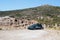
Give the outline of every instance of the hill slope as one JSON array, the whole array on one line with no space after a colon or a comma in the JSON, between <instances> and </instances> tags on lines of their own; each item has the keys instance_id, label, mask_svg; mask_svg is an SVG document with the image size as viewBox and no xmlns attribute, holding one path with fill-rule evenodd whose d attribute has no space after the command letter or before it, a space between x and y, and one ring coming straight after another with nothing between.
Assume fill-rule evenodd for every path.
<instances>
[{"instance_id":1,"label":"hill slope","mask_svg":"<svg viewBox=\"0 0 60 40\"><path fill-rule=\"evenodd\" d=\"M34 15L32 16L36 15L34 16L38 15L42 15L49 14L55 15L53 14L57 15L60 14L60 7L53 6L47 5L42 5L44 6L40 6L32 8L25 9L21 10L17 10L5 11L0 11L0 16L12 15L17 16L27 16L25 15L29 16Z\"/></svg>"},{"instance_id":2,"label":"hill slope","mask_svg":"<svg viewBox=\"0 0 60 40\"><path fill-rule=\"evenodd\" d=\"M40 22L41 23L49 24L53 24L57 23L60 24L60 7L56 6L47 5L43 5L41 6L36 7L32 8L29 8L20 10L16 10L6 11L0 11L0 16L5 16L10 15L8 16L13 16L21 18L27 18L34 19ZM42 16L45 18L41 20L42 19L36 19L39 17ZM47 17L47 16L51 18L49 19L50 18L46 19ZM59 16L59 17L58 18L58 16ZM52 19L53 19L53 20L52 21Z\"/></svg>"}]
</instances>

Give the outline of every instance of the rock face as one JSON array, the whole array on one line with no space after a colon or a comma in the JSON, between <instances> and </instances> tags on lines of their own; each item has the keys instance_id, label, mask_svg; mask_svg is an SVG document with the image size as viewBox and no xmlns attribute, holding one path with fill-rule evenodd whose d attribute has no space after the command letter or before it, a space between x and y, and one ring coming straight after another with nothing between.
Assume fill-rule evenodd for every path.
<instances>
[{"instance_id":1,"label":"rock face","mask_svg":"<svg viewBox=\"0 0 60 40\"><path fill-rule=\"evenodd\" d=\"M0 17L0 28L5 29L26 29L27 27L28 26L33 24L38 23L38 22L34 20L22 19L18 18L14 18L7 16L3 17Z\"/></svg>"}]
</instances>

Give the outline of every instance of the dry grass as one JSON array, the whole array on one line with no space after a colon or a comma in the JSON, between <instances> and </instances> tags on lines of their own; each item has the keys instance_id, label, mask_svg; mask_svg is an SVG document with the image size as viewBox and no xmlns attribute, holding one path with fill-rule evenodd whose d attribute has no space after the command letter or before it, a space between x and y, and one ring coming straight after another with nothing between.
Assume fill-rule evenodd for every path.
<instances>
[{"instance_id":1,"label":"dry grass","mask_svg":"<svg viewBox=\"0 0 60 40\"><path fill-rule=\"evenodd\" d=\"M60 27L54 27L50 28L46 28L46 29L51 30L60 30Z\"/></svg>"}]
</instances>

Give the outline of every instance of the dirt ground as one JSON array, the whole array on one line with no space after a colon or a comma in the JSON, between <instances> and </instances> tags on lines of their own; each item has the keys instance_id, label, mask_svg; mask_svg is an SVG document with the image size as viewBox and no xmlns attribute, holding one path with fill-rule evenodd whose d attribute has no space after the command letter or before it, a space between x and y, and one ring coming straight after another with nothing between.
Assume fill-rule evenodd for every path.
<instances>
[{"instance_id":1,"label":"dirt ground","mask_svg":"<svg viewBox=\"0 0 60 40\"><path fill-rule=\"evenodd\" d=\"M55 30L0 30L0 40L60 40L60 31L58 30L59 31Z\"/></svg>"}]
</instances>

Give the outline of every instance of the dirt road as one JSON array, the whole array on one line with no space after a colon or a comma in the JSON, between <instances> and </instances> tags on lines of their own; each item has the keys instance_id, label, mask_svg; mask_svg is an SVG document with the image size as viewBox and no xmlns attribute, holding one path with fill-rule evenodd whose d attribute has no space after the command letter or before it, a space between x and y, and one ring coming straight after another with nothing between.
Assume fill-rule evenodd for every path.
<instances>
[{"instance_id":1,"label":"dirt road","mask_svg":"<svg viewBox=\"0 0 60 40\"><path fill-rule=\"evenodd\" d=\"M60 40L60 31L55 31L49 30L51 31L41 30L32 30L34 31L30 30L12 30L14 31L11 30L9 31L0 31L0 40Z\"/></svg>"}]
</instances>

